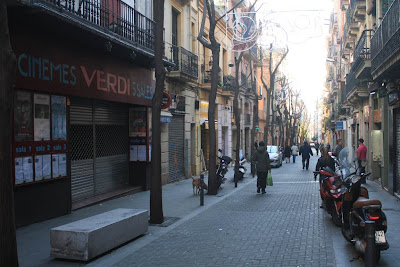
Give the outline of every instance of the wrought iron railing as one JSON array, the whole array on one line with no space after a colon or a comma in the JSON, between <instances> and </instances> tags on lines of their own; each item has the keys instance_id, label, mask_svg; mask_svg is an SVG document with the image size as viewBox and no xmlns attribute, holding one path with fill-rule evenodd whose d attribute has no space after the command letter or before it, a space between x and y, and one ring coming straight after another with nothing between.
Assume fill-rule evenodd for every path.
<instances>
[{"instance_id":1,"label":"wrought iron railing","mask_svg":"<svg viewBox=\"0 0 400 267\"><path fill-rule=\"evenodd\" d=\"M393 53L400 45L400 13L399 15L400 10L399 6L400 4L400 0L395 0L389 8L384 17L381 23L373 36L371 40L371 71L372 73L384 63Z\"/></svg>"},{"instance_id":2,"label":"wrought iron railing","mask_svg":"<svg viewBox=\"0 0 400 267\"><path fill-rule=\"evenodd\" d=\"M235 92L235 78L232 76L224 76L223 78L223 82L222 91Z\"/></svg>"},{"instance_id":3,"label":"wrought iron railing","mask_svg":"<svg viewBox=\"0 0 400 267\"><path fill-rule=\"evenodd\" d=\"M155 22L145 16L126 3L120 0L38 0L34 0L35 3L47 3L56 6L62 10L62 12L67 12L76 16L88 22L88 23L96 25L115 33L124 38L154 53L154 28Z\"/></svg>"},{"instance_id":4,"label":"wrought iron railing","mask_svg":"<svg viewBox=\"0 0 400 267\"><path fill-rule=\"evenodd\" d=\"M198 78L198 56L185 49L185 48L173 45L165 41L165 56L169 62L174 63L174 67L171 68L172 71L179 71L194 78Z\"/></svg>"},{"instance_id":5,"label":"wrought iron railing","mask_svg":"<svg viewBox=\"0 0 400 267\"><path fill-rule=\"evenodd\" d=\"M350 7L353 11L355 9L356 5L357 2L361 0L350 0Z\"/></svg>"},{"instance_id":6,"label":"wrought iron railing","mask_svg":"<svg viewBox=\"0 0 400 267\"><path fill-rule=\"evenodd\" d=\"M246 74L242 73L241 74L241 81L240 86L243 87L247 89L247 78Z\"/></svg>"},{"instance_id":7,"label":"wrought iron railing","mask_svg":"<svg viewBox=\"0 0 400 267\"><path fill-rule=\"evenodd\" d=\"M197 78L198 76L198 56L194 54L182 47L180 47L180 68L182 72L190 76Z\"/></svg>"},{"instance_id":8,"label":"wrought iron railing","mask_svg":"<svg viewBox=\"0 0 400 267\"><path fill-rule=\"evenodd\" d=\"M201 78L203 83L211 83L212 69L212 62L208 63L210 64L202 64L201 66L201 70L202 78ZM218 81L219 83L222 79L222 72L221 68L219 68L218 73Z\"/></svg>"},{"instance_id":9,"label":"wrought iron railing","mask_svg":"<svg viewBox=\"0 0 400 267\"><path fill-rule=\"evenodd\" d=\"M339 103L342 104L347 100L347 91L346 89L348 88L344 87L341 87L340 90L340 99Z\"/></svg>"},{"instance_id":10,"label":"wrought iron railing","mask_svg":"<svg viewBox=\"0 0 400 267\"><path fill-rule=\"evenodd\" d=\"M349 71L349 72L346 76L346 98L350 92L357 86L361 85L365 82L356 78L356 75L354 71Z\"/></svg>"},{"instance_id":11,"label":"wrought iron railing","mask_svg":"<svg viewBox=\"0 0 400 267\"><path fill-rule=\"evenodd\" d=\"M371 59L371 53L370 49L371 43L371 38L373 34L373 30L371 29L367 29L369 30L364 30L355 48L354 53L354 60L352 68L355 70L358 68L362 61Z\"/></svg>"},{"instance_id":12,"label":"wrought iron railing","mask_svg":"<svg viewBox=\"0 0 400 267\"><path fill-rule=\"evenodd\" d=\"M344 38L347 39L345 38L349 37L349 30L352 23L355 23L355 20L353 16L353 9L350 7L349 7L346 12L346 19L344 27Z\"/></svg>"}]
</instances>

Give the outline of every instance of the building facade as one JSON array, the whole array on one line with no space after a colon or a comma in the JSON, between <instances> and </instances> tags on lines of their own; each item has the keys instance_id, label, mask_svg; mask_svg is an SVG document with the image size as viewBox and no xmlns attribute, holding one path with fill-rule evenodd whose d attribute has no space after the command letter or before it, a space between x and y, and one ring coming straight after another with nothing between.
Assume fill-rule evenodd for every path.
<instances>
[{"instance_id":1,"label":"building facade","mask_svg":"<svg viewBox=\"0 0 400 267\"><path fill-rule=\"evenodd\" d=\"M398 48L400 44L397 40L399 1L387 0L365 1L349 0L351 1L335 1L335 7L331 23L331 33L328 57L329 61L328 65L332 65L332 81L336 80L337 86L331 84L328 88L333 99L331 107L332 115L332 133L337 136L344 137L346 145L356 148L358 139L363 138L368 149L368 171L371 171L373 179L380 179L383 188L394 194L399 194L400 188L399 161L397 156L398 150L397 132L399 78L398 71ZM335 94L336 87L339 91Z\"/></svg>"}]
</instances>

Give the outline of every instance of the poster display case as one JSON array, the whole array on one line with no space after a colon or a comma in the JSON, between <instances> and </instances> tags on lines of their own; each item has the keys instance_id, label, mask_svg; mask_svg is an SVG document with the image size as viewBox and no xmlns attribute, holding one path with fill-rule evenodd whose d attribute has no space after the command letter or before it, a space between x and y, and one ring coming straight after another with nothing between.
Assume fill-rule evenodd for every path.
<instances>
[{"instance_id":1,"label":"poster display case","mask_svg":"<svg viewBox=\"0 0 400 267\"><path fill-rule=\"evenodd\" d=\"M66 124L67 108L66 96L55 96L44 94L38 94L21 90L17 90L15 94L13 155L14 161L14 184L18 186L55 179L67 177L67 155L68 149Z\"/></svg>"},{"instance_id":2,"label":"poster display case","mask_svg":"<svg viewBox=\"0 0 400 267\"><path fill-rule=\"evenodd\" d=\"M151 124L151 108L143 107L138 108L129 108L129 150L130 152L129 157L129 161L133 162L138 161L146 162L150 162L151 158L151 146L150 142Z\"/></svg>"}]
</instances>

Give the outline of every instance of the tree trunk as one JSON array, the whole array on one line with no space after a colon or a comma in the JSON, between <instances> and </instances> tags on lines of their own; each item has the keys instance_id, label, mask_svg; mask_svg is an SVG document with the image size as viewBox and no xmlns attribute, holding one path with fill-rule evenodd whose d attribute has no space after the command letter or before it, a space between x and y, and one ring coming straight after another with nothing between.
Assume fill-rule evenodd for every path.
<instances>
[{"instance_id":1,"label":"tree trunk","mask_svg":"<svg viewBox=\"0 0 400 267\"><path fill-rule=\"evenodd\" d=\"M271 107L271 99L272 95L271 93L271 89L270 89L268 90L267 91L267 105L266 118L266 122L264 132L265 145L269 145L268 141L268 137L270 129L270 125Z\"/></svg>"},{"instance_id":2,"label":"tree trunk","mask_svg":"<svg viewBox=\"0 0 400 267\"><path fill-rule=\"evenodd\" d=\"M242 60L243 55L242 51L239 56L235 62L235 94L233 103L233 107L235 116L235 122L237 135L236 136L236 145L235 170L234 177L235 183L235 187L237 186L237 182L239 173L239 163L240 159L239 155L240 147L240 137L241 133L240 128L241 128L240 121L241 110L239 106L239 94L240 90L239 83L239 70L240 64Z\"/></svg>"},{"instance_id":3,"label":"tree trunk","mask_svg":"<svg viewBox=\"0 0 400 267\"><path fill-rule=\"evenodd\" d=\"M13 166L12 161L12 150L11 146L12 142L12 116L14 104L13 89L13 85L15 80L16 66L16 59L11 47L9 33L6 1L0 1L0 129L2 129L0 132L0 237L0 266L18 266L18 261L15 224L14 201L12 170Z\"/></svg>"},{"instance_id":4,"label":"tree trunk","mask_svg":"<svg viewBox=\"0 0 400 267\"><path fill-rule=\"evenodd\" d=\"M150 222L153 223L159 224L164 221L162 199L161 170L161 125L160 121L161 113L161 105L164 88L165 72L163 61L164 47L163 41L164 9L164 0L154 1L154 14L156 27L155 28L155 66L156 86L154 96L152 102L152 150L151 175L150 208Z\"/></svg>"},{"instance_id":5,"label":"tree trunk","mask_svg":"<svg viewBox=\"0 0 400 267\"><path fill-rule=\"evenodd\" d=\"M209 132L209 165L208 184L209 182L208 190L208 194L212 195L216 195L218 190L217 178L216 173L216 156L217 158L216 149L216 142L215 119L215 104L217 92L218 79L219 69L219 61L220 45L212 41L211 43L212 47L212 53L213 61L211 73L211 89L209 97L209 108L208 112ZM215 25L214 28L215 31ZM210 34L211 37L211 31Z\"/></svg>"}]
</instances>

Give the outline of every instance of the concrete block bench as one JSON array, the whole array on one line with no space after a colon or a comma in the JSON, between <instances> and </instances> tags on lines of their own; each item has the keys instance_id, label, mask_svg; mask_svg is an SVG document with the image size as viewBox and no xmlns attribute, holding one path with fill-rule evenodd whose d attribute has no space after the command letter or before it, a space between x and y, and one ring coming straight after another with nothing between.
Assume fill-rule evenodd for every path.
<instances>
[{"instance_id":1,"label":"concrete block bench","mask_svg":"<svg viewBox=\"0 0 400 267\"><path fill-rule=\"evenodd\" d=\"M121 209L113 210L84 219L51 229L50 234L51 256L57 258L69 259L87 261L145 233L148 229L148 214L147 210L135 209Z\"/></svg>"}]
</instances>

